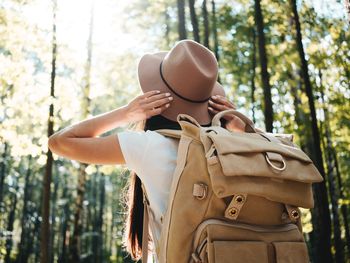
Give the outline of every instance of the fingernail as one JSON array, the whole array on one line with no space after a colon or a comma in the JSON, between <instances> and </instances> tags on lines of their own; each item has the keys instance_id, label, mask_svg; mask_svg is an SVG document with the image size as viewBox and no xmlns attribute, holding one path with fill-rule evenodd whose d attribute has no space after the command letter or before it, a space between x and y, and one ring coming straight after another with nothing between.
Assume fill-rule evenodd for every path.
<instances>
[{"instance_id":1,"label":"fingernail","mask_svg":"<svg viewBox=\"0 0 350 263\"><path fill-rule=\"evenodd\" d=\"M216 99L218 97L215 95L213 95L212 98Z\"/></svg>"},{"instance_id":2,"label":"fingernail","mask_svg":"<svg viewBox=\"0 0 350 263\"><path fill-rule=\"evenodd\" d=\"M166 104L165 106L167 109L170 105L171 104Z\"/></svg>"},{"instance_id":3,"label":"fingernail","mask_svg":"<svg viewBox=\"0 0 350 263\"><path fill-rule=\"evenodd\" d=\"M167 98L171 101L173 100L173 97L171 97Z\"/></svg>"},{"instance_id":4,"label":"fingernail","mask_svg":"<svg viewBox=\"0 0 350 263\"><path fill-rule=\"evenodd\" d=\"M166 96L170 96L172 94L168 93L165 93Z\"/></svg>"},{"instance_id":5,"label":"fingernail","mask_svg":"<svg viewBox=\"0 0 350 263\"><path fill-rule=\"evenodd\" d=\"M160 91L158 90L156 90L156 93L160 93Z\"/></svg>"}]
</instances>

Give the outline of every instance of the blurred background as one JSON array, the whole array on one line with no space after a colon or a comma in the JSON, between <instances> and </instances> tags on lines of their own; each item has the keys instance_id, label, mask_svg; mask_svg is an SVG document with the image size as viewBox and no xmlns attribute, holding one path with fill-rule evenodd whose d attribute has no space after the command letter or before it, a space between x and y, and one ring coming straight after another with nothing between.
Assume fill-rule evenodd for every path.
<instances>
[{"instance_id":1,"label":"blurred background","mask_svg":"<svg viewBox=\"0 0 350 263\"><path fill-rule=\"evenodd\" d=\"M303 226L312 262L350 262L350 234L349 230L350 208L350 55L349 10L348 1L324 0L299 1L293 0L118 0L30 0L0 0L0 262L131 262L121 244L125 214L123 202L124 187L130 173L124 167L87 165L54 156L47 149L48 136L64 127L94 115L112 110L125 104L139 93L136 70L138 59L144 53L168 50L180 39L193 39L210 48L219 60L219 80L223 85L230 100L236 104L238 109L252 118L258 127L278 133L293 133L295 142L310 155L325 179L323 183L314 186L315 208L310 210L303 209Z\"/></svg>"}]
</instances>

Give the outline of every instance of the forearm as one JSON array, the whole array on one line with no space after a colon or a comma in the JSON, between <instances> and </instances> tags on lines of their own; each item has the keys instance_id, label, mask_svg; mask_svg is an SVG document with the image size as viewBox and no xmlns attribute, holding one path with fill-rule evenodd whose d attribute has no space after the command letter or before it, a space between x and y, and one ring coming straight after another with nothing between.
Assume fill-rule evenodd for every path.
<instances>
[{"instance_id":1,"label":"forearm","mask_svg":"<svg viewBox=\"0 0 350 263\"><path fill-rule=\"evenodd\" d=\"M128 123L126 115L126 106L119 108L93 117L79 122L71 125L53 134L50 138L58 137L81 138L95 137L115 128L120 127Z\"/></svg>"}]
</instances>

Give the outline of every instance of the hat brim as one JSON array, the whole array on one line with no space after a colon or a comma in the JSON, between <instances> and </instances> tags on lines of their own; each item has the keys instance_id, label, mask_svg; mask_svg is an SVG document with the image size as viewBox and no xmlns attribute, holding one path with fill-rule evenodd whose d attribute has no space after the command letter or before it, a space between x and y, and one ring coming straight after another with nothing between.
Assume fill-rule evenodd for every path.
<instances>
[{"instance_id":1,"label":"hat brim","mask_svg":"<svg viewBox=\"0 0 350 263\"><path fill-rule=\"evenodd\" d=\"M169 52L156 52L158 53L144 55L140 60L138 66L138 78L140 86L144 94L145 93L154 90L158 90L162 93L168 92L172 95L173 99L170 105L170 107L162 112L161 115L171 120L176 121L178 114L187 114L191 116L196 119L199 124L210 124L212 117L208 110L208 102L199 103L195 103L189 102L179 97L175 94L165 85L160 76L159 66L161 62L167 54ZM225 96L225 92L222 86L217 82L215 82L211 95L218 95Z\"/></svg>"}]
</instances>

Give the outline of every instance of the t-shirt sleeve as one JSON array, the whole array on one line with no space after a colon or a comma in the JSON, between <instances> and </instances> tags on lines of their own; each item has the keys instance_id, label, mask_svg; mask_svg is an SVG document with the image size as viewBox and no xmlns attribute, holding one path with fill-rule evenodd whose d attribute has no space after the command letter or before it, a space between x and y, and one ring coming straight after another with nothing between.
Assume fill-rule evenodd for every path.
<instances>
[{"instance_id":1,"label":"t-shirt sleeve","mask_svg":"<svg viewBox=\"0 0 350 263\"><path fill-rule=\"evenodd\" d=\"M117 134L121 150L125 160L126 165L129 169L139 173L143 163L144 157L149 141L147 132L141 131L131 131L127 130L129 131L124 131Z\"/></svg>"}]
</instances>

